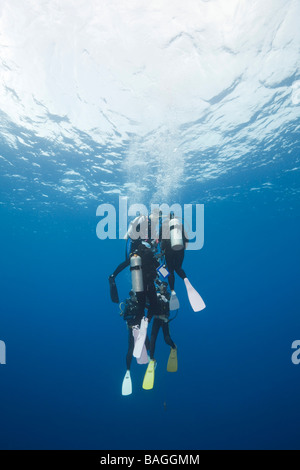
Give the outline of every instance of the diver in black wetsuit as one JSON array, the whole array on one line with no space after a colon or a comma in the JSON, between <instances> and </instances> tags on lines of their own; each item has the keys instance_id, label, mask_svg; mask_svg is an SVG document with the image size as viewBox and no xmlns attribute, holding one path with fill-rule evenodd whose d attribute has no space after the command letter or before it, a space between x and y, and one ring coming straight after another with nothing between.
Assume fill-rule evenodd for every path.
<instances>
[{"instance_id":1,"label":"diver in black wetsuit","mask_svg":"<svg viewBox=\"0 0 300 470\"><path fill-rule=\"evenodd\" d=\"M165 257L167 268L169 272L169 284L171 289L170 308L171 311L179 309L180 304L174 289L175 285L175 271L182 280L183 280L186 287L187 293L191 306L195 312L199 312L205 308L205 304L200 295L192 285L187 277L185 272L182 268L182 264L184 259L184 254L189 240L188 239L185 234L183 223L180 222L178 218L175 218L172 212L168 218L161 225L159 237L161 249Z\"/></svg>"},{"instance_id":2,"label":"diver in black wetsuit","mask_svg":"<svg viewBox=\"0 0 300 470\"><path fill-rule=\"evenodd\" d=\"M149 302L149 307L147 317L149 323L157 309L157 302L156 289L154 283L154 281L157 275L156 268L160 265L156 259L149 243L140 240L138 246L135 242L136 249L130 255L128 260L126 260L120 264L109 278L110 285L112 293L112 288L115 284L115 279L118 274L130 265L130 259L132 255L136 254L140 256L142 260L142 267L144 290L143 292L137 292L136 295L141 316L143 317L147 299ZM117 296L112 296L112 301L117 302L119 301Z\"/></svg>"},{"instance_id":3,"label":"diver in black wetsuit","mask_svg":"<svg viewBox=\"0 0 300 470\"><path fill-rule=\"evenodd\" d=\"M163 251L164 251L167 268L170 274L168 278L169 283L171 291L174 291L175 285L175 271L179 277L183 280L187 277L185 272L182 268L182 264L184 259L184 249L177 251L172 250L170 240L162 240L161 245Z\"/></svg>"},{"instance_id":4,"label":"diver in black wetsuit","mask_svg":"<svg viewBox=\"0 0 300 470\"><path fill-rule=\"evenodd\" d=\"M170 335L169 324L169 317L170 313L169 306L170 295L167 289L167 283L161 282L158 288L157 296L158 300L158 310L154 316L151 334L150 341L150 359L154 361L154 356L156 341L160 328L162 328L163 333L166 344L170 346L172 349L176 349L176 346L172 339Z\"/></svg>"},{"instance_id":5,"label":"diver in black wetsuit","mask_svg":"<svg viewBox=\"0 0 300 470\"><path fill-rule=\"evenodd\" d=\"M142 263L142 268L143 284L144 288L143 292L137 292L136 295L140 311L140 315L144 315L145 306L147 301L149 302L149 307L147 317L148 322L150 322L157 308L157 301L156 290L154 282L157 276L156 268L160 265L156 258L153 249L155 246L155 240L148 238L143 238L145 232L141 231L141 236L137 239L132 239L131 251L128 259L121 263L109 277L111 297L112 301L118 303L119 301L115 280L116 276L127 267L130 265L131 256L137 255L141 257ZM142 219L146 220L147 227L150 226L150 221L145 218Z\"/></svg>"}]
</instances>

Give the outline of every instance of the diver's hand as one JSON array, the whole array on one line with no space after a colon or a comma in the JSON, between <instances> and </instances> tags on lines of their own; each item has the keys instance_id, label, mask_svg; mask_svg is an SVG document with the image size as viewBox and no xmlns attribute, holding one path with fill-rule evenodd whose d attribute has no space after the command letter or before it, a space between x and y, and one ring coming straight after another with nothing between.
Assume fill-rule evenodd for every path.
<instances>
[{"instance_id":1,"label":"diver's hand","mask_svg":"<svg viewBox=\"0 0 300 470\"><path fill-rule=\"evenodd\" d=\"M110 294L112 302L117 303L119 303L119 298L117 288L115 281L115 277L112 273L112 275L110 275L108 279L109 281L110 290Z\"/></svg>"}]
</instances>

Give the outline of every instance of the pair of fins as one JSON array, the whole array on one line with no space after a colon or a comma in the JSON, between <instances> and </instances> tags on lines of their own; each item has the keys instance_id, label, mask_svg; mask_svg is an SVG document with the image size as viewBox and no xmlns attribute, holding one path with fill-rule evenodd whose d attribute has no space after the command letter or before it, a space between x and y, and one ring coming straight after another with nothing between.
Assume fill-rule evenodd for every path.
<instances>
[{"instance_id":1,"label":"pair of fins","mask_svg":"<svg viewBox=\"0 0 300 470\"><path fill-rule=\"evenodd\" d=\"M154 384L154 376L155 362L156 361L150 360L144 379L143 384L143 388L146 389L152 389ZM122 384L122 396L127 396L132 394L132 382L130 372L131 371L127 370Z\"/></svg>"},{"instance_id":2,"label":"pair of fins","mask_svg":"<svg viewBox=\"0 0 300 470\"><path fill-rule=\"evenodd\" d=\"M155 360L150 360L144 378L142 388L146 390L150 390L153 389L154 383L155 374L156 362ZM177 372L178 368L177 352L177 348L171 348L171 350L168 361L167 366L167 371L172 373L173 372ZM132 382L130 372L131 371L127 370L122 384L122 395L127 396L132 394Z\"/></svg>"},{"instance_id":3,"label":"pair of fins","mask_svg":"<svg viewBox=\"0 0 300 470\"><path fill-rule=\"evenodd\" d=\"M150 360L144 378L142 388L146 390L150 390L153 389L154 383L155 374L156 362L155 360ZM167 366L167 371L170 372L177 372L178 368L177 352L177 348L171 348L171 350L168 361Z\"/></svg>"},{"instance_id":4,"label":"pair of fins","mask_svg":"<svg viewBox=\"0 0 300 470\"><path fill-rule=\"evenodd\" d=\"M186 288L190 304L194 312L199 312L204 309L205 309L206 306L201 296L191 284L189 280L185 277L184 281ZM169 306L170 304L170 311L178 310L180 306L179 301L175 292L176 291L172 291Z\"/></svg>"},{"instance_id":5,"label":"pair of fins","mask_svg":"<svg viewBox=\"0 0 300 470\"><path fill-rule=\"evenodd\" d=\"M153 389L154 381L155 360L150 360L143 382L143 388L147 390ZM132 394L132 382L130 372L131 371L127 370L122 384L122 394L123 396L127 396Z\"/></svg>"}]
</instances>

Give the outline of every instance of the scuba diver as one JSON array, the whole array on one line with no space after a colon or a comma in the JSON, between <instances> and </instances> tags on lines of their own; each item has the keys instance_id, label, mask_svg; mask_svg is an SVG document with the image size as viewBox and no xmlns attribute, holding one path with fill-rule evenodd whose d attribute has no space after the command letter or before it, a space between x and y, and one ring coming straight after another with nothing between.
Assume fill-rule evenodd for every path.
<instances>
[{"instance_id":1,"label":"scuba diver","mask_svg":"<svg viewBox=\"0 0 300 470\"><path fill-rule=\"evenodd\" d=\"M130 266L132 285L132 289L136 295L139 313L142 319L134 347L133 356L137 358L141 356L147 333L148 324L157 310L157 299L156 290L154 282L157 276L157 270L159 263L155 256L156 245L156 241L150 238L144 238L148 235L144 227L151 225L151 219L144 216L140 216L132 222L127 233L131 240L131 244L130 253L127 259L119 265L113 273L109 277L111 298L113 302L119 302L117 287L115 281L116 276L127 267ZM144 314L147 300L150 303L146 318ZM136 233L133 233L132 224L134 224L140 237L136 238Z\"/></svg>"},{"instance_id":2,"label":"scuba diver","mask_svg":"<svg viewBox=\"0 0 300 470\"><path fill-rule=\"evenodd\" d=\"M184 282L186 287L189 300L192 307L195 312L199 312L205 308L205 303L197 291L193 287L187 277L185 272L182 268L182 264L184 259L184 253L188 243L188 239L185 233L183 224L174 216L173 212L164 222L160 222L160 228L159 237L161 249L164 254L167 268L169 272L169 276L168 279L171 291L170 306L170 310L178 310L180 306L175 290L175 271Z\"/></svg>"},{"instance_id":3,"label":"scuba diver","mask_svg":"<svg viewBox=\"0 0 300 470\"><path fill-rule=\"evenodd\" d=\"M131 379L130 370L132 360L135 341L137 336L140 323L142 319L140 315L137 299L135 294L133 291L129 291L129 298L125 300L125 302L120 304L121 314L120 314L126 322L128 330L128 350L126 356L126 373L122 385L122 395L125 396L132 394L132 383ZM138 364L147 364L149 361L147 352L150 348L150 342L148 336L146 336L145 343L142 352L141 357L137 359ZM124 303L124 309L121 308Z\"/></svg>"},{"instance_id":4,"label":"scuba diver","mask_svg":"<svg viewBox=\"0 0 300 470\"><path fill-rule=\"evenodd\" d=\"M171 320L169 320L170 312L169 306L170 294L167 289L168 285L166 282L157 281L156 280L157 287L158 309L154 317L151 333L150 342L150 360L145 375L143 383L143 387L145 390L149 390L153 388L156 362L154 358L155 345L160 328L162 329L165 341L171 348L167 366L167 372L176 372L178 368L177 357L177 348L170 335L169 324Z\"/></svg>"}]
</instances>

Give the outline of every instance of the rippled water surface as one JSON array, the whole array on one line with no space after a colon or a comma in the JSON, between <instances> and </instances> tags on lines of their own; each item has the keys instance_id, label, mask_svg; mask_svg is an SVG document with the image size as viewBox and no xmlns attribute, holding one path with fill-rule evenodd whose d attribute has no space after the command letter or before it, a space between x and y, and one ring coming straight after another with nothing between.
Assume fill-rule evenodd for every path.
<instances>
[{"instance_id":1,"label":"rippled water surface","mask_svg":"<svg viewBox=\"0 0 300 470\"><path fill-rule=\"evenodd\" d=\"M185 194L185 202L217 200L251 192L264 192L273 187L277 198L297 199L299 195L300 35L298 24L300 5L298 0L228 0L155 2L137 1L83 1L79 0L28 2L2 0L0 7L0 172L1 204L20 209L26 206L47 210L52 205L86 205L112 200L115 195L127 195L133 201L171 201Z\"/></svg>"}]
</instances>

